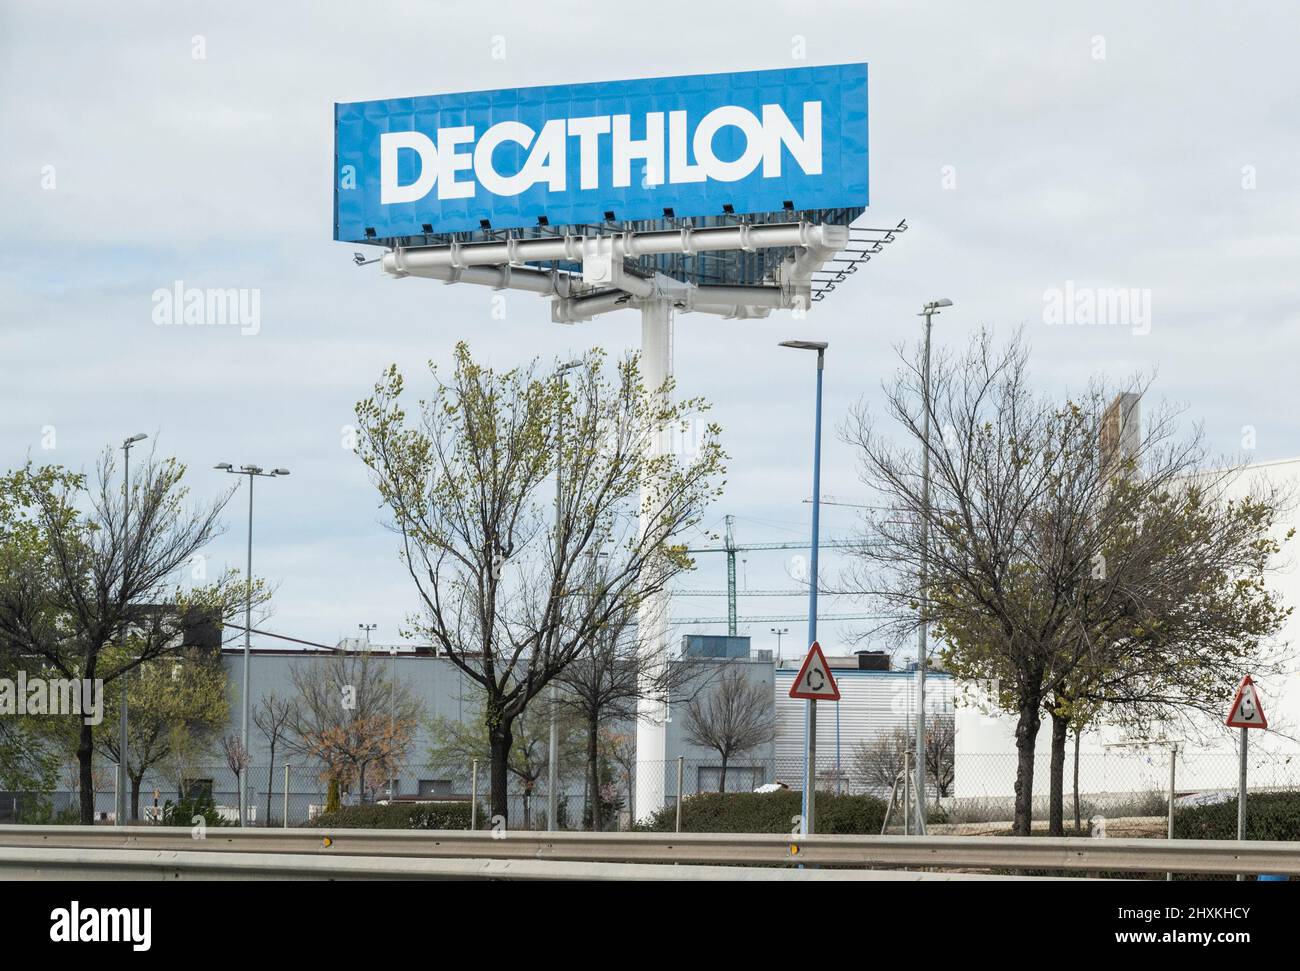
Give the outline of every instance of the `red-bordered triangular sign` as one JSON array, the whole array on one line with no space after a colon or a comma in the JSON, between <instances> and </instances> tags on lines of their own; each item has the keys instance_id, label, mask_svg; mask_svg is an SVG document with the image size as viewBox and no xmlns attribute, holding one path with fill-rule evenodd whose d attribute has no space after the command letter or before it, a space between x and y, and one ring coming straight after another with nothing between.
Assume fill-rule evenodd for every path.
<instances>
[{"instance_id":1,"label":"red-bordered triangular sign","mask_svg":"<svg viewBox=\"0 0 1300 971\"><path fill-rule=\"evenodd\" d=\"M840 691L818 642L814 642L799 671L788 694L793 698L824 701L840 701Z\"/></svg>"},{"instance_id":2,"label":"red-bordered triangular sign","mask_svg":"<svg viewBox=\"0 0 1300 971\"><path fill-rule=\"evenodd\" d=\"M1259 696L1252 679L1248 674L1242 681L1236 693L1226 721L1227 726L1237 728L1267 728L1267 720L1259 700Z\"/></svg>"}]
</instances>

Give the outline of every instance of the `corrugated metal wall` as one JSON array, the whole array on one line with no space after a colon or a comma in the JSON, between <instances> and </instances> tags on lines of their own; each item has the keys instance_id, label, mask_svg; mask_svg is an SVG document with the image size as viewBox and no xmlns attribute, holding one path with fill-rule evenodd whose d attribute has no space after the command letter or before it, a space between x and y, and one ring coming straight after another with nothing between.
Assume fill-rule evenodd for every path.
<instances>
[{"instance_id":1,"label":"corrugated metal wall","mask_svg":"<svg viewBox=\"0 0 1300 971\"><path fill-rule=\"evenodd\" d=\"M819 763L834 755L836 748L837 708L841 758L846 769L856 744L906 726L914 721L917 704L916 676L912 671L874 671L835 669L833 674L839 686L842 699L837 703L820 702L818 709L817 744ZM778 728L775 747L778 764L802 761L804 749L805 701L788 697L797 672L796 667L775 670L775 696ZM926 680L927 714L951 714L954 710L954 679L946 673L930 672Z\"/></svg>"}]
</instances>

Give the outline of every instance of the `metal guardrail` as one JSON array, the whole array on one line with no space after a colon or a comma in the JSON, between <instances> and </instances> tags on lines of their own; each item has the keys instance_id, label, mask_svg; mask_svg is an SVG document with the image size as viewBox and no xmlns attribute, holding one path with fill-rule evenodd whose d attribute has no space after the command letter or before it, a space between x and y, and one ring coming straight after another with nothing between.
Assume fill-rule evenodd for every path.
<instances>
[{"instance_id":1,"label":"metal guardrail","mask_svg":"<svg viewBox=\"0 0 1300 971\"><path fill-rule=\"evenodd\" d=\"M536 859L429 858L123 849L69 849L5 847L0 848L0 880L475 880L683 881L808 882L1009 880L1013 877L952 873L850 869L843 870L615 863Z\"/></svg>"},{"instance_id":2,"label":"metal guardrail","mask_svg":"<svg viewBox=\"0 0 1300 971\"><path fill-rule=\"evenodd\" d=\"M806 837L759 834L709 834L441 831L207 828L203 839L193 839L188 829L158 827L8 826L0 826L0 848L149 850L179 853L240 853L338 857L353 856L418 859L531 860L641 864L787 866L797 863L822 866L990 869L1219 874L1254 873L1300 875L1300 842L1022 837L942 837L819 835Z\"/></svg>"}]
</instances>

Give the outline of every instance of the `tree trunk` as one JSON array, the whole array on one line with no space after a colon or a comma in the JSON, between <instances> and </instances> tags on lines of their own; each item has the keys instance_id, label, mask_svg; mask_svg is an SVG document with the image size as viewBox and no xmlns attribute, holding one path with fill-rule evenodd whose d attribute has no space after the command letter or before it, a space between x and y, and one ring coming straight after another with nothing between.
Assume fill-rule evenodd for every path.
<instances>
[{"instance_id":1,"label":"tree trunk","mask_svg":"<svg viewBox=\"0 0 1300 971\"><path fill-rule=\"evenodd\" d=\"M720 780L719 793L726 793L726 781L728 762L728 757L724 754L721 758L721 763Z\"/></svg>"},{"instance_id":2,"label":"tree trunk","mask_svg":"<svg viewBox=\"0 0 1300 971\"><path fill-rule=\"evenodd\" d=\"M1018 760L1014 790L1015 796L1013 830L1014 835L1027 836L1031 835L1035 743L1041 720L1041 696L1035 695L1021 698L1020 711L1015 734Z\"/></svg>"},{"instance_id":3,"label":"tree trunk","mask_svg":"<svg viewBox=\"0 0 1300 971\"><path fill-rule=\"evenodd\" d=\"M1063 779L1069 723L1066 717L1052 712L1052 726L1051 751L1049 775L1049 836L1063 836Z\"/></svg>"},{"instance_id":4,"label":"tree trunk","mask_svg":"<svg viewBox=\"0 0 1300 971\"><path fill-rule=\"evenodd\" d=\"M269 827L271 823L271 817L272 795L274 780L275 761L274 757L275 751L275 740L271 739L268 774L268 786L266 810L264 825Z\"/></svg>"},{"instance_id":5,"label":"tree trunk","mask_svg":"<svg viewBox=\"0 0 1300 971\"><path fill-rule=\"evenodd\" d=\"M494 818L498 816L508 824L509 809L508 804L508 759L513 740L510 724L506 724L490 730L489 736L490 748L490 815Z\"/></svg>"},{"instance_id":6,"label":"tree trunk","mask_svg":"<svg viewBox=\"0 0 1300 971\"><path fill-rule=\"evenodd\" d=\"M1074 733L1073 788L1073 801L1075 828L1077 833L1082 833L1081 820L1081 810L1079 790L1080 744L1080 733L1077 728Z\"/></svg>"},{"instance_id":7,"label":"tree trunk","mask_svg":"<svg viewBox=\"0 0 1300 971\"><path fill-rule=\"evenodd\" d=\"M77 752L79 767L80 809L80 824L85 825L92 825L94 821L95 794L92 773L93 741L93 727L83 723L80 728Z\"/></svg>"},{"instance_id":8,"label":"tree trunk","mask_svg":"<svg viewBox=\"0 0 1300 971\"><path fill-rule=\"evenodd\" d=\"M592 718L588 723L587 752L586 750L587 761L590 826L591 831L595 832L600 830L600 802L599 769L598 732L598 722Z\"/></svg>"},{"instance_id":9,"label":"tree trunk","mask_svg":"<svg viewBox=\"0 0 1300 971\"><path fill-rule=\"evenodd\" d=\"M140 817L140 796L143 773L138 776L131 776L130 781L130 819L133 821L138 821Z\"/></svg>"}]
</instances>

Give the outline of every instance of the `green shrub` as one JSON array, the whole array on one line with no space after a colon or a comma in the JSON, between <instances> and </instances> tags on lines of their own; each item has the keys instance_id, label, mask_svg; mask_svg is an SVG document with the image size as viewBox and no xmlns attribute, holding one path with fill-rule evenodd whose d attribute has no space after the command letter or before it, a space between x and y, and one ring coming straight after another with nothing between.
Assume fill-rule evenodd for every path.
<instances>
[{"instance_id":1,"label":"green shrub","mask_svg":"<svg viewBox=\"0 0 1300 971\"><path fill-rule=\"evenodd\" d=\"M218 812L211 798L206 795L192 799L182 799L175 803L169 800L164 802L161 824L167 826L191 827L195 816L202 816L207 827L218 827L227 825Z\"/></svg>"},{"instance_id":2,"label":"green shrub","mask_svg":"<svg viewBox=\"0 0 1300 971\"><path fill-rule=\"evenodd\" d=\"M1247 794L1247 838L1257 840L1300 840L1300 790L1251 794ZM1175 809L1174 834L1176 838L1205 839L1235 839L1237 835L1237 820L1238 806L1236 797L1218 804Z\"/></svg>"},{"instance_id":3,"label":"green shrub","mask_svg":"<svg viewBox=\"0 0 1300 971\"><path fill-rule=\"evenodd\" d=\"M682 805L682 830L688 832L733 833L793 833L796 828L796 819L801 813L801 793L790 790L767 793L704 793L684 798ZM836 795L819 791L816 798L816 832L826 834L879 834L884 818L885 804L883 800L866 795ZM644 828L655 832L669 832L675 830L676 808L672 804L656 814Z\"/></svg>"},{"instance_id":4,"label":"green shrub","mask_svg":"<svg viewBox=\"0 0 1300 971\"><path fill-rule=\"evenodd\" d=\"M327 812L306 823L306 827L340 829L414 829L437 830L466 830L470 829L471 807L468 802L434 802L428 803L345 806L331 812ZM480 821L485 818L480 812Z\"/></svg>"}]
</instances>

